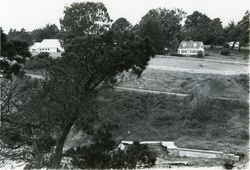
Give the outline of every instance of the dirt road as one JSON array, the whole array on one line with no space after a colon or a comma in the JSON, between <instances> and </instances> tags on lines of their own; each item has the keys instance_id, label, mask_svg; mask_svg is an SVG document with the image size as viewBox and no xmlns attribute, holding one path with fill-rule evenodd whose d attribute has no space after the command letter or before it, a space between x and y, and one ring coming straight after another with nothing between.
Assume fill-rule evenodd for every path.
<instances>
[{"instance_id":1,"label":"dirt road","mask_svg":"<svg viewBox=\"0 0 250 170\"><path fill-rule=\"evenodd\" d=\"M198 59L194 58L194 59L190 58L188 59L181 57L156 57L149 62L148 68L155 69L173 71L184 72L193 73L210 74L231 75L248 74L249 72L249 64L245 63L234 62L230 62L224 61L224 62L212 60L206 60Z\"/></svg>"},{"instance_id":2,"label":"dirt road","mask_svg":"<svg viewBox=\"0 0 250 170\"><path fill-rule=\"evenodd\" d=\"M190 94L178 93L167 92L161 91L152 90L140 89L136 88L120 87L115 87L116 90L121 91L132 91L144 93L162 94L170 95L172 96L185 97L190 96ZM245 100L231 98L221 97L210 97L211 99L222 100L237 101L243 101ZM249 102L248 100L247 102Z\"/></svg>"}]
</instances>

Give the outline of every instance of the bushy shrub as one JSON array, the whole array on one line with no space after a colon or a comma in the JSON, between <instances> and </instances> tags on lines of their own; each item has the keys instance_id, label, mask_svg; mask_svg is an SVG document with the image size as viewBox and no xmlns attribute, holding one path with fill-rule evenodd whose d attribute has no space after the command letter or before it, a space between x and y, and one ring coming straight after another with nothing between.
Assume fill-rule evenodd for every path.
<instances>
[{"instance_id":1,"label":"bushy shrub","mask_svg":"<svg viewBox=\"0 0 250 170\"><path fill-rule=\"evenodd\" d=\"M223 43L223 48L229 48L230 47L229 44L225 43L224 45Z\"/></svg>"},{"instance_id":2,"label":"bushy shrub","mask_svg":"<svg viewBox=\"0 0 250 170\"><path fill-rule=\"evenodd\" d=\"M140 143L136 141L131 145L129 145L127 149L125 151L125 156L123 156L124 160L123 160L125 164L123 166L119 167L112 166L112 168L123 168L134 169L138 167L136 166L140 166L140 168L148 168L152 167L155 163L156 159L156 154L151 151L148 147L148 146L144 144L140 144Z\"/></svg>"},{"instance_id":3,"label":"bushy shrub","mask_svg":"<svg viewBox=\"0 0 250 170\"><path fill-rule=\"evenodd\" d=\"M47 52L42 52L38 54L34 57L41 58L49 58L49 53Z\"/></svg>"},{"instance_id":4,"label":"bushy shrub","mask_svg":"<svg viewBox=\"0 0 250 170\"><path fill-rule=\"evenodd\" d=\"M51 62L52 58L50 58L49 53L47 53L43 52L45 53L40 53L33 57L29 60L28 59L25 65L25 69L46 69Z\"/></svg>"},{"instance_id":5,"label":"bushy shrub","mask_svg":"<svg viewBox=\"0 0 250 170\"><path fill-rule=\"evenodd\" d=\"M239 160L240 162L244 161L245 158L248 162L248 154L243 152L237 152L235 155L239 156Z\"/></svg>"},{"instance_id":6,"label":"bushy shrub","mask_svg":"<svg viewBox=\"0 0 250 170\"><path fill-rule=\"evenodd\" d=\"M230 51L229 49L222 49L220 53L220 54L225 56L229 56L231 52Z\"/></svg>"},{"instance_id":7,"label":"bushy shrub","mask_svg":"<svg viewBox=\"0 0 250 170\"><path fill-rule=\"evenodd\" d=\"M167 48L163 48L165 49L159 50L158 49L157 54L161 55L165 55L169 52Z\"/></svg>"},{"instance_id":8,"label":"bushy shrub","mask_svg":"<svg viewBox=\"0 0 250 170\"><path fill-rule=\"evenodd\" d=\"M76 148L72 148L66 151L66 154L71 155L80 155L76 157L72 157L71 164L74 168L78 168L82 169L89 168L108 169L112 168L117 169L134 169L140 164L143 168L147 168L151 167L155 164L156 158L156 154L149 149L147 145L140 144L139 142L135 142L131 145L128 146L125 150L117 149L116 142L112 139L111 130L113 128L108 125L100 126L98 129L93 135L93 143L89 145L81 147L80 146Z\"/></svg>"},{"instance_id":9,"label":"bushy shrub","mask_svg":"<svg viewBox=\"0 0 250 170\"><path fill-rule=\"evenodd\" d=\"M235 161L227 159L226 159L223 164L223 167L226 169L233 169L235 166Z\"/></svg>"},{"instance_id":10,"label":"bushy shrub","mask_svg":"<svg viewBox=\"0 0 250 170\"><path fill-rule=\"evenodd\" d=\"M210 87L206 86L204 88L200 88L194 89L191 93L191 99L192 97L190 104L191 112L197 119L202 121L207 119L208 117L209 110L210 106L210 101L209 97L210 91Z\"/></svg>"},{"instance_id":11,"label":"bushy shrub","mask_svg":"<svg viewBox=\"0 0 250 170\"><path fill-rule=\"evenodd\" d=\"M204 56L204 52L202 51L198 51L197 56L199 58L205 57Z\"/></svg>"}]
</instances>

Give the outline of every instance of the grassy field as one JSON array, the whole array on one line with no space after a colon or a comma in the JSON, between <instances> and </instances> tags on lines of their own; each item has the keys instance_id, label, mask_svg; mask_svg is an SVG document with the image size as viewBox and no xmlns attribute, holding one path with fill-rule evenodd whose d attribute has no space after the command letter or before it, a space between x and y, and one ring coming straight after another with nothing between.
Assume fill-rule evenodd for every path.
<instances>
[{"instance_id":1,"label":"grassy field","mask_svg":"<svg viewBox=\"0 0 250 170\"><path fill-rule=\"evenodd\" d=\"M230 50L231 54L228 56L224 56L220 54L220 53L223 48L221 47L215 47L212 49L211 50L209 46L208 48L205 48L206 54L208 54L208 56L205 56L205 58L212 59L229 60L227 59L232 60L236 60L246 62L249 60L249 47L242 47L239 53L238 49Z\"/></svg>"},{"instance_id":2,"label":"grassy field","mask_svg":"<svg viewBox=\"0 0 250 170\"><path fill-rule=\"evenodd\" d=\"M114 132L114 138L121 140L168 140L175 141L178 147L198 148L202 149L221 150L225 152L231 153L246 152L248 148L248 141L249 137L248 132L248 103L243 102L211 100L205 110L200 110L200 112L194 112L191 108L191 104L192 100L188 99L181 99L177 97L172 97L164 95L144 94L133 92L116 92L105 94L103 99L100 103L100 107L99 111L104 120L113 122L119 126Z\"/></svg>"}]
</instances>

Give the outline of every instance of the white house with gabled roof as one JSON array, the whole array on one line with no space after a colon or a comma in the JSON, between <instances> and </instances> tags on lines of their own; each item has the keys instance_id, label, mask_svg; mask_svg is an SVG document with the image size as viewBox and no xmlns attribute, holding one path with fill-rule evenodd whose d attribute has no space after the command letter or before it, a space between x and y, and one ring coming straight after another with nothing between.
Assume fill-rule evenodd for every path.
<instances>
[{"instance_id":1,"label":"white house with gabled roof","mask_svg":"<svg viewBox=\"0 0 250 170\"><path fill-rule=\"evenodd\" d=\"M202 50L203 56L205 52L203 42L201 41L194 41L190 40L192 41L182 41L179 46L178 49L178 54L187 55L197 55L200 50L201 52Z\"/></svg>"},{"instance_id":2,"label":"white house with gabled roof","mask_svg":"<svg viewBox=\"0 0 250 170\"><path fill-rule=\"evenodd\" d=\"M33 53L47 52L52 53L57 53L64 52L64 50L61 45L60 41L57 39L45 39L41 42L39 42L33 43L35 44L30 47L30 52Z\"/></svg>"}]
</instances>

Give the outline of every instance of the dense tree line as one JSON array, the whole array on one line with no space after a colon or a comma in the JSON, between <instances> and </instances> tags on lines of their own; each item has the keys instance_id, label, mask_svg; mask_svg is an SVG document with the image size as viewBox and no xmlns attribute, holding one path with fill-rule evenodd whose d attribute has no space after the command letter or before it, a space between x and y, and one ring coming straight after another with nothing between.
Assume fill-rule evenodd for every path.
<instances>
[{"instance_id":1,"label":"dense tree line","mask_svg":"<svg viewBox=\"0 0 250 170\"><path fill-rule=\"evenodd\" d=\"M186 12L178 8L170 10L163 8L156 8L148 11L141 19L137 25L133 25L125 18L118 18L112 25L113 33L130 30L140 36L148 36L151 40L156 53L162 53L165 47L176 50L179 44L183 40L187 40L202 41L206 44L211 45L211 48L216 45L223 45L228 42L240 42L241 47L245 45L249 42L249 11L246 12L241 21L237 23L231 21L227 26L223 28L220 18L211 19L207 15L195 10L192 14L187 16ZM39 42L44 39L59 38L65 40L64 29L72 28L72 32L67 34L68 37L73 36L73 31L74 31L81 35L85 34L86 30L76 30L79 29L77 25L73 26L75 20L79 19L80 15L77 15L77 9L92 8L90 7L79 6L78 8L74 9L75 15L60 21L63 22L60 29L54 24L47 24L45 27L33 30L32 32L27 32L24 28L19 31L11 29L8 34L8 38L11 40L20 40L25 41L30 45L35 42ZM111 17L98 15L95 19L99 19L104 25L100 27L98 23L87 23L89 24L94 25L87 31L102 31L102 29L107 29L112 22ZM76 23L86 28L90 26L85 23ZM121 37L116 37L122 41L122 35ZM182 23L184 20L184 26Z\"/></svg>"},{"instance_id":2,"label":"dense tree line","mask_svg":"<svg viewBox=\"0 0 250 170\"><path fill-rule=\"evenodd\" d=\"M213 45L223 45L227 42L234 42L234 45L238 40L242 46L248 44L249 42L249 11L246 11L245 15L243 16L242 20L237 23L233 21L232 21L224 28L223 29L222 23L219 18L212 19L212 20L207 16L197 11L196 11L191 14L192 15L187 16L187 18L185 21L185 26L184 24L186 37L188 39L203 41L206 44L212 45L210 46L213 47ZM232 50L234 46L233 44L232 48Z\"/></svg>"},{"instance_id":3,"label":"dense tree line","mask_svg":"<svg viewBox=\"0 0 250 170\"><path fill-rule=\"evenodd\" d=\"M59 35L60 31L58 27L54 24L47 24L46 26L42 28L36 29L30 32L27 31L23 28L19 31L15 29L10 29L10 30L7 35L10 40L19 40L27 42L30 46L31 45L35 42L40 42L44 39L52 39L59 38Z\"/></svg>"},{"instance_id":4,"label":"dense tree line","mask_svg":"<svg viewBox=\"0 0 250 170\"><path fill-rule=\"evenodd\" d=\"M139 35L145 35L149 36L152 40L157 53L161 53L164 47L176 49L182 40L187 40L202 41L206 44L211 46L212 49L214 45L224 45L228 42L240 42L240 45L243 46L249 43L249 11L246 12L241 21L237 23L231 21L224 29L221 21L219 18L211 19L205 14L195 11L191 14L187 16L185 12L179 9L172 10L160 9L155 9L151 10L144 16L136 27ZM182 27L181 23L184 19L185 23ZM235 48L233 44L232 49Z\"/></svg>"},{"instance_id":5,"label":"dense tree line","mask_svg":"<svg viewBox=\"0 0 250 170\"><path fill-rule=\"evenodd\" d=\"M241 21L237 23L231 22L224 28L220 19L218 18L211 19L205 14L195 11L191 14L187 16L186 12L180 9L176 9L170 10L163 8L159 8L151 10L142 17L138 24L133 26L124 18L120 18L114 23L116 26L117 22L121 22L136 33L141 36L148 36L152 40L152 44L156 53L162 53L165 47L176 50L179 44L183 40L187 40L202 41L206 44L212 47L218 45L224 45L229 42L234 42L234 44L239 41L241 46L244 46L249 43L249 11L246 12ZM182 22L185 21L183 26Z\"/></svg>"},{"instance_id":6,"label":"dense tree line","mask_svg":"<svg viewBox=\"0 0 250 170\"><path fill-rule=\"evenodd\" d=\"M33 42L39 42L43 40L44 39L55 39L59 37L60 30L59 29L55 24L48 24L43 28L36 29L31 32L31 35Z\"/></svg>"}]
</instances>

